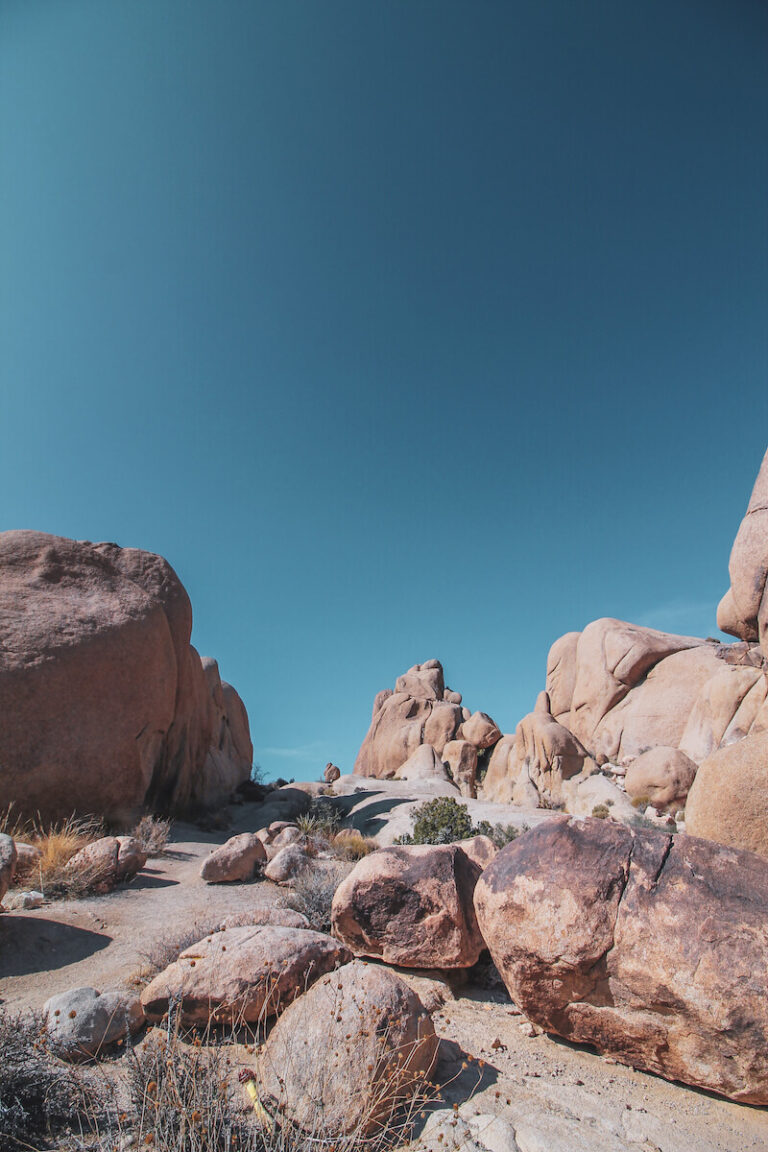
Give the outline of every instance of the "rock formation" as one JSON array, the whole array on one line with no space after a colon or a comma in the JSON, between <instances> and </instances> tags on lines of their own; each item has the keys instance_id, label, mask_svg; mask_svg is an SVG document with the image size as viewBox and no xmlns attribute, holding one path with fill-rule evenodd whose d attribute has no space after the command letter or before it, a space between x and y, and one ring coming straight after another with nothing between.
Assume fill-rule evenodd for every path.
<instances>
[{"instance_id":1,"label":"rock formation","mask_svg":"<svg viewBox=\"0 0 768 1152\"><path fill-rule=\"evenodd\" d=\"M762 463L745 516L740 525L732 550L729 563L730 585L718 608L717 621L720 629L749 643L759 642L764 655L768 658L768 592L766 587L768 578L768 450Z\"/></svg>"},{"instance_id":2,"label":"rock formation","mask_svg":"<svg viewBox=\"0 0 768 1152\"><path fill-rule=\"evenodd\" d=\"M116 823L126 823L144 806L172 812L224 801L250 773L252 754L246 711L234 689L220 680L215 660L202 660L190 643L192 613L189 598L172 567L157 555L112 544L80 542L30 531L0 533L0 808L13 801L16 813L52 819L78 812L99 814Z\"/></svg>"},{"instance_id":3,"label":"rock formation","mask_svg":"<svg viewBox=\"0 0 768 1152\"><path fill-rule=\"evenodd\" d=\"M579 820L556 816L503 849L483 873L475 889L475 905L481 931L513 1000L537 1026L575 1042L587 1043L625 1063L753 1104L768 1104L768 860L697 838L631 829L611 821Z\"/></svg>"}]
</instances>

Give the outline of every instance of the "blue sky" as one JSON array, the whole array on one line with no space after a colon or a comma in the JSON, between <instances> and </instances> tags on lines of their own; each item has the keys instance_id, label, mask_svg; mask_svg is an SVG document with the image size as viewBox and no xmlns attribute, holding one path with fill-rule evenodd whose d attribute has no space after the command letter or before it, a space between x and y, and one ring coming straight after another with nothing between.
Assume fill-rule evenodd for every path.
<instances>
[{"instance_id":1,"label":"blue sky","mask_svg":"<svg viewBox=\"0 0 768 1152\"><path fill-rule=\"evenodd\" d=\"M543 685L547 648L559 634L606 614L686 633L714 634L714 606L727 585L727 556L764 450L768 425L768 11L760 0L526 0L522 2L272 0L0 0L0 486L3 524L157 550L175 566L194 601L196 646L215 657L248 706L257 758L269 774L315 776L329 759L350 770L377 692L413 663L439 656L453 687L511 731Z\"/></svg>"}]
</instances>

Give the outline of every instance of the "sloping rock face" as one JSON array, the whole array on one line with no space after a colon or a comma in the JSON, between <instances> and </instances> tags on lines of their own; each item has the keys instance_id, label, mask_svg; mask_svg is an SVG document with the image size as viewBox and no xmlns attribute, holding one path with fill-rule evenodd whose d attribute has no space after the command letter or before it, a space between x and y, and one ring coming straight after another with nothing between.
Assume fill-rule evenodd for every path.
<instances>
[{"instance_id":1,"label":"sloping rock face","mask_svg":"<svg viewBox=\"0 0 768 1152\"><path fill-rule=\"evenodd\" d=\"M473 892L482 869L458 845L390 847L361 859L333 896L332 931L355 955L382 958L385 962L409 967L442 969L468 967L476 963L483 946L473 907Z\"/></svg>"},{"instance_id":2,"label":"sloping rock face","mask_svg":"<svg viewBox=\"0 0 768 1152\"><path fill-rule=\"evenodd\" d=\"M14 876L17 860L17 850L13 838L5 833L0 833L0 904L6 894Z\"/></svg>"},{"instance_id":3,"label":"sloping rock face","mask_svg":"<svg viewBox=\"0 0 768 1152\"><path fill-rule=\"evenodd\" d=\"M768 1104L768 862L757 856L684 835L674 837L604 821L554 817L503 849L481 876L474 893L479 926L512 998L534 1023L571 1041L587 1043L623 1062L748 1103Z\"/></svg>"},{"instance_id":4,"label":"sloping rock face","mask_svg":"<svg viewBox=\"0 0 768 1152\"><path fill-rule=\"evenodd\" d=\"M158 555L106 543L79 542L27 530L0 534L0 802L14 802L17 813L51 819L68 815L74 810L102 815L116 823L128 822L142 806L171 811L222 801L249 775L252 755L246 712L235 690L220 680L215 661L202 662L190 643L192 612L188 595L170 565Z\"/></svg>"},{"instance_id":5,"label":"sloping rock face","mask_svg":"<svg viewBox=\"0 0 768 1152\"><path fill-rule=\"evenodd\" d=\"M751 496L747 511L738 531L732 550L729 563L730 587L718 608L718 625L722 630L738 637L749 643L759 641L764 655L768 658L768 450L764 458Z\"/></svg>"}]
</instances>

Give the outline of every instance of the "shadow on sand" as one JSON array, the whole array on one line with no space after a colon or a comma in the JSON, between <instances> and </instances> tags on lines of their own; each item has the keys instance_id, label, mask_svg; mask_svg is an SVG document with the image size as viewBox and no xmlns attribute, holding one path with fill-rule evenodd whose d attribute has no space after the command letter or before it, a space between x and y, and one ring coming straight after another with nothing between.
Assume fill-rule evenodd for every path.
<instances>
[{"instance_id":1,"label":"shadow on sand","mask_svg":"<svg viewBox=\"0 0 768 1152\"><path fill-rule=\"evenodd\" d=\"M105 948L111 943L112 936L46 918L18 915L0 916L0 979L62 968L79 961Z\"/></svg>"}]
</instances>

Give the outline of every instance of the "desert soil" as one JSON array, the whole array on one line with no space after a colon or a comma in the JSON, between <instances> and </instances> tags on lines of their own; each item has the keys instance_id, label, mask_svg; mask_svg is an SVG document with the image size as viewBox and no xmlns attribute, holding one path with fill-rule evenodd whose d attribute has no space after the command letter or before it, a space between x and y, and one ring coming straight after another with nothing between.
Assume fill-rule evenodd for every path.
<instances>
[{"instance_id":1,"label":"desert soil","mask_svg":"<svg viewBox=\"0 0 768 1152\"><path fill-rule=\"evenodd\" d=\"M768 1110L736 1104L620 1065L591 1052L544 1035L535 1036L501 987L490 990L468 984L452 988L441 982L431 986L431 994L444 1002L432 1010L435 1026L442 1040L439 1070L448 1103L460 1105L463 1113L497 1113L541 1136L540 1152L749 1152L768 1149ZM147 954L199 926L201 937L224 918L283 901L285 892L268 882L206 886L198 876L201 858L233 832L258 829L258 807L243 805L226 833L208 834L191 825L176 824L168 855L150 861L146 870L129 885L106 896L49 904L36 911L12 912L0 916L0 1002L10 1009L40 1008L50 994L89 984L103 991L128 985L143 966Z\"/></svg>"}]
</instances>

